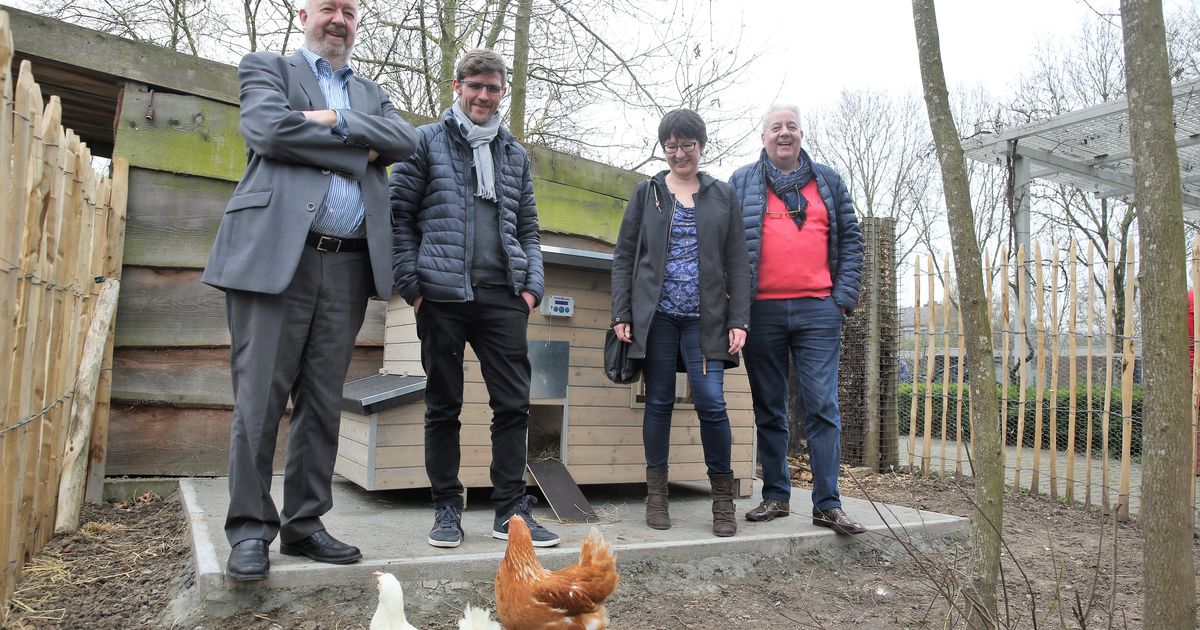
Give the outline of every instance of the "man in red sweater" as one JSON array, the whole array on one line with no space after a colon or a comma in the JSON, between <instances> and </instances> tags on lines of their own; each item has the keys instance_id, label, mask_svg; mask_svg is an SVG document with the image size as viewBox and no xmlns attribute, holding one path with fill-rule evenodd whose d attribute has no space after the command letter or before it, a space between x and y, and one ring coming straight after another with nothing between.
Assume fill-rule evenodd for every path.
<instances>
[{"instance_id":1,"label":"man in red sweater","mask_svg":"<svg viewBox=\"0 0 1200 630\"><path fill-rule=\"evenodd\" d=\"M759 458L763 472L762 503L745 515L749 521L766 521L789 515L791 486L787 460L788 443L787 398L789 362L795 362L799 379L799 398L805 410L805 429L814 480L812 522L844 534L860 534L866 529L849 519L842 508L838 486L841 417L837 397L841 331L844 317L857 303L863 260L863 240L851 197L841 177L829 167L812 162L800 145L803 135L796 106L772 105L764 119L762 138L764 149L759 160L736 171L730 180L741 203L751 269L751 287L756 291L751 310L750 327L744 353L754 406Z\"/></svg>"}]
</instances>

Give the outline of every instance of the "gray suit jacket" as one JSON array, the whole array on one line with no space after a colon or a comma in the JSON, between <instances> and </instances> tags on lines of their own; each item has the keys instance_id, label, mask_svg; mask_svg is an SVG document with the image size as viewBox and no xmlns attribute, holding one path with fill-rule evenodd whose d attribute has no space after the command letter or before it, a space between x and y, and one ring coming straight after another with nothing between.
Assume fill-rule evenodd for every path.
<instances>
[{"instance_id":1,"label":"gray suit jacket","mask_svg":"<svg viewBox=\"0 0 1200 630\"><path fill-rule=\"evenodd\" d=\"M339 109L350 134L344 142L326 126L304 118L302 111L328 109L315 75L301 52L285 57L272 53L257 52L246 55L239 65L240 97L240 128L248 149L248 166L224 213L202 281L218 288L278 294L290 284L316 212L321 205L335 171L359 182L364 202L366 231L376 295L387 300L392 292L392 232L385 166L405 159L415 150L417 135L413 127L399 117L385 92L376 83L355 75L349 83L350 109ZM368 148L374 148L380 155L374 162L368 163Z\"/></svg>"}]
</instances>

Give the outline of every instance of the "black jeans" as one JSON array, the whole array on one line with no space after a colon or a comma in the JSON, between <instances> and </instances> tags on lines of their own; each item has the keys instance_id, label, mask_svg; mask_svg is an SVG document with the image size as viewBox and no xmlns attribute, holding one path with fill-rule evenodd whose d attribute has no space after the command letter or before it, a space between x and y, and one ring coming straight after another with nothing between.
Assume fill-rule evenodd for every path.
<instances>
[{"instance_id":1,"label":"black jeans","mask_svg":"<svg viewBox=\"0 0 1200 630\"><path fill-rule=\"evenodd\" d=\"M460 303L444 303L423 301L416 316L417 332L421 342L422 365L426 373L425 460L435 506L453 504L462 507L463 486L458 476L461 458L460 435L464 379L463 360L466 343L470 343L479 360L493 415L491 426L492 458L490 473L493 488L492 497L497 513L501 513L524 495L531 367L528 357L527 334L529 310L523 298L504 288L475 288L475 301Z\"/></svg>"}]
</instances>

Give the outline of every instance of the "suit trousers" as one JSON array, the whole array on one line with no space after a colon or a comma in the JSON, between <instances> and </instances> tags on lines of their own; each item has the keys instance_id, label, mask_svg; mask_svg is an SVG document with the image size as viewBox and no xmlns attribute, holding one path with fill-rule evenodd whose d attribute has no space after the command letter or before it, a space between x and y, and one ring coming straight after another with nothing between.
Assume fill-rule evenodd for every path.
<instances>
[{"instance_id":1,"label":"suit trousers","mask_svg":"<svg viewBox=\"0 0 1200 630\"><path fill-rule=\"evenodd\" d=\"M278 534L284 543L293 543L324 529L320 517L332 508L331 482L337 449L343 385L357 334L363 322L368 298L374 292L368 252L322 252L305 245L293 280L280 295L232 290L226 291L227 316L231 337L231 361L234 402L229 471L230 504L224 529L231 546L248 539L273 540ZM292 402L283 490L283 511L278 512L270 493L277 432L290 394Z\"/></svg>"},{"instance_id":2,"label":"suit trousers","mask_svg":"<svg viewBox=\"0 0 1200 630\"><path fill-rule=\"evenodd\" d=\"M474 301L455 303L423 301L416 317L417 330L421 341L422 364L427 376L425 427L425 461L435 505L463 505L463 486L458 476L461 459L460 433L463 398L465 345L469 343L478 357L492 412L491 431L492 459L490 474L493 487L491 498L497 514L503 514L524 495L531 366L528 357L527 333L529 310L523 298L504 288L477 288Z\"/></svg>"}]
</instances>

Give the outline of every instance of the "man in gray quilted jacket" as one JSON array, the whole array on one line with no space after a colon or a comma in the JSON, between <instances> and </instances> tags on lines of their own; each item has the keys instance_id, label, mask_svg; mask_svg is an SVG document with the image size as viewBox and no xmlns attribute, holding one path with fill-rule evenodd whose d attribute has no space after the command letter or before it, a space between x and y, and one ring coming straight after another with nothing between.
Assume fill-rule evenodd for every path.
<instances>
[{"instance_id":1,"label":"man in gray quilted jacket","mask_svg":"<svg viewBox=\"0 0 1200 630\"><path fill-rule=\"evenodd\" d=\"M396 164L389 181L394 228L393 270L397 293L413 307L426 377L425 458L435 509L434 525L427 540L434 547L459 547L464 534L461 524L464 487L459 479L461 415L464 383L463 354L468 342L477 356L493 413L491 477L495 510L492 537L507 540L508 518L517 513L530 525L535 546L547 547L559 544L559 537L538 524L531 512L536 498L524 495L530 376L527 348L528 316L544 294L544 273L528 153L500 123L499 104L507 90L505 61L490 49L469 50L457 65L453 88L457 99L438 122L421 127L418 148L408 160Z\"/></svg>"}]
</instances>

